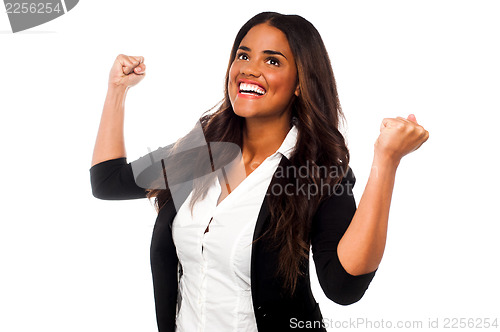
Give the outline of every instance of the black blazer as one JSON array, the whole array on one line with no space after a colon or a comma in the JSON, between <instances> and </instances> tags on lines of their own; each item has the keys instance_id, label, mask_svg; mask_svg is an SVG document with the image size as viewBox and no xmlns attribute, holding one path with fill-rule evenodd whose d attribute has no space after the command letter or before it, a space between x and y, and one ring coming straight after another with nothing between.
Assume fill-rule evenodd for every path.
<instances>
[{"instance_id":1,"label":"black blazer","mask_svg":"<svg viewBox=\"0 0 500 332\"><path fill-rule=\"evenodd\" d=\"M351 191L356 179L350 168L341 183L343 193L331 196L321 203L315 214L311 231L312 253L319 282L326 296L338 304L347 305L358 301L364 294L377 270L363 275L354 276L345 271L340 262L337 253L337 245L348 227L356 210L355 201ZM259 332L296 331L298 326L314 326L307 331L327 331L322 324L322 313L311 291L308 265L303 270L306 276L299 278L296 293L293 298L282 295L280 283L274 276L278 260L278 252L269 250L262 241L258 241L252 246L251 261L251 289L255 316ZM174 332L177 308L178 290L178 281L181 271L172 237L171 228L176 212L174 204L171 199L159 212L153 230L150 253L157 321L159 332ZM91 183L93 195L98 198L108 200L146 198L146 191L136 184L131 164L124 157L98 163L90 168ZM270 218L266 195L257 219L253 240L261 235L268 225ZM279 166L286 167L291 162L283 156ZM276 181L276 172L269 187Z\"/></svg>"}]
</instances>

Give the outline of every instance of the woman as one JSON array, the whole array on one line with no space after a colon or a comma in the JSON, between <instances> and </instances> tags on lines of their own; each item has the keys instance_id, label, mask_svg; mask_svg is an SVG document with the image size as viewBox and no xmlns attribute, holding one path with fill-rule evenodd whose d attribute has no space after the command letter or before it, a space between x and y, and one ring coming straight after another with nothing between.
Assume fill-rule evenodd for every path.
<instances>
[{"instance_id":1,"label":"woman","mask_svg":"<svg viewBox=\"0 0 500 332\"><path fill-rule=\"evenodd\" d=\"M93 195L102 199L154 198L158 214L151 243L151 259L158 326L160 331L283 331L306 327L310 330L325 331L320 310L311 292L309 277L309 251L311 247L320 284L327 297L340 304L347 305L359 301L373 278L383 255L389 210L396 170L402 157L418 148L428 137L428 132L417 123L414 116L383 119L374 149L374 158L369 179L357 210L351 190L356 178L349 166L349 153L338 127L342 115L333 74L327 52L319 34L312 24L299 16L265 12L252 17L238 32L230 55L223 102L215 112L201 117L200 126L176 143L131 163L127 163L123 135L123 105L127 90L145 77L144 57L118 56L111 71L108 91L90 169ZM200 131L207 142L200 145Z\"/></svg>"}]
</instances>

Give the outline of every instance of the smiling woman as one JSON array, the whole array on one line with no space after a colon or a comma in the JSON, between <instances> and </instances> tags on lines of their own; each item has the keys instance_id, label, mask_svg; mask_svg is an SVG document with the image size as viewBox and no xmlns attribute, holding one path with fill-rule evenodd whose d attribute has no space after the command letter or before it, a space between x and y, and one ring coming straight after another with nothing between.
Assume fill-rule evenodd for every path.
<instances>
[{"instance_id":1,"label":"smiling woman","mask_svg":"<svg viewBox=\"0 0 500 332\"><path fill-rule=\"evenodd\" d=\"M284 129L290 121L292 96L297 96L299 90L295 60L285 35L282 31L266 23L253 27L242 40L239 46L237 55L230 68L229 75L229 95L235 114L245 118L247 125L259 125L258 123L263 121L269 123L273 122Z\"/></svg>"},{"instance_id":2,"label":"smiling woman","mask_svg":"<svg viewBox=\"0 0 500 332\"><path fill-rule=\"evenodd\" d=\"M309 331L325 331L319 306L312 294L309 276L309 256L311 247L320 284L327 297L339 304L351 304L361 299L374 276L382 257L387 229L387 221L396 168L404 155L417 149L428 137L428 133L411 117L383 120L369 180L357 210L352 191L356 179L349 165L349 151L338 128L343 116L328 54L319 33L311 23L299 16L265 12L250 19L239 31L233 44L227 69L223 103L214 113L206 112L192 131L173 145L157 150L165 159L153 153L127 164L123 141L123 105L127 90L145 77L144 58L120 55L111 69L109 87L90 171L93 195L102 199L154 198L158 214L151 243L151 259L158 326L160 331L296 331L301 322L308 322ZM141 173L133 165L150 165ZM147 172L151 182L144 186L144 176ZM225 147L237 146L237 151Z\"/></svg>"}]
</instances>

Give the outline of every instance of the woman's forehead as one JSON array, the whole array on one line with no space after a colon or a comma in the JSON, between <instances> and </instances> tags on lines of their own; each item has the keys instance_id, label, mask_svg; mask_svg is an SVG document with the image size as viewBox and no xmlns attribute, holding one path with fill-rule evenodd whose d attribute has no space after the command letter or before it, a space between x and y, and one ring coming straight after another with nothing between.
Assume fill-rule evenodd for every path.
<instances>
[{"instance_id":1,"label":"woman's forehead","mask_svg":"<svg viewBox=\"0 0 500 332\"><path fill-rule=\"evenodd\" d=\"M277 28L264 23L255 26L251 28L242 40L239 47L245 47L249 49L253 52L262 52L268 50L277 51L283 53L288 59L288 56L293 56L286 36L282 31Z\"/></svg>"}]
</instances>

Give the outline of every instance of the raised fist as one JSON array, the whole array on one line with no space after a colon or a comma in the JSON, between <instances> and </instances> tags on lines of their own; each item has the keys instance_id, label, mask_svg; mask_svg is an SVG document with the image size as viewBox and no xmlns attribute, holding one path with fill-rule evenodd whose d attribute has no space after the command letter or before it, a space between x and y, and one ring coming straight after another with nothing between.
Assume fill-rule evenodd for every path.
<instances>
[{"instance_id":1,"label":"raised fist","mask_svg":"<svg viewBox=\"0 0 500 332\"><path fill-rule=\"evenodd\" d=\"M124 87L128 88L133 86L140 82L145 76L146 67L144 63L144 57L140 56L129 56L121 54L117 56L114 62L110 72L108 85L112 87Z\"/></svg>"},{"instance_id":2,"label":"raised fist","mask_svg":"<svg viewBox=\"0 0 500 332\"><path fill-rule=\"evenodd\" d=\"M428 139L429 135L428 131L418 124L414 115L410 114L407 119L401 117L393 118L387 118L383 119L380 129L380 134L375 143L375 156L392 160L398 164L402 157L416 150Z\"/></svg>"}]
</instances>

